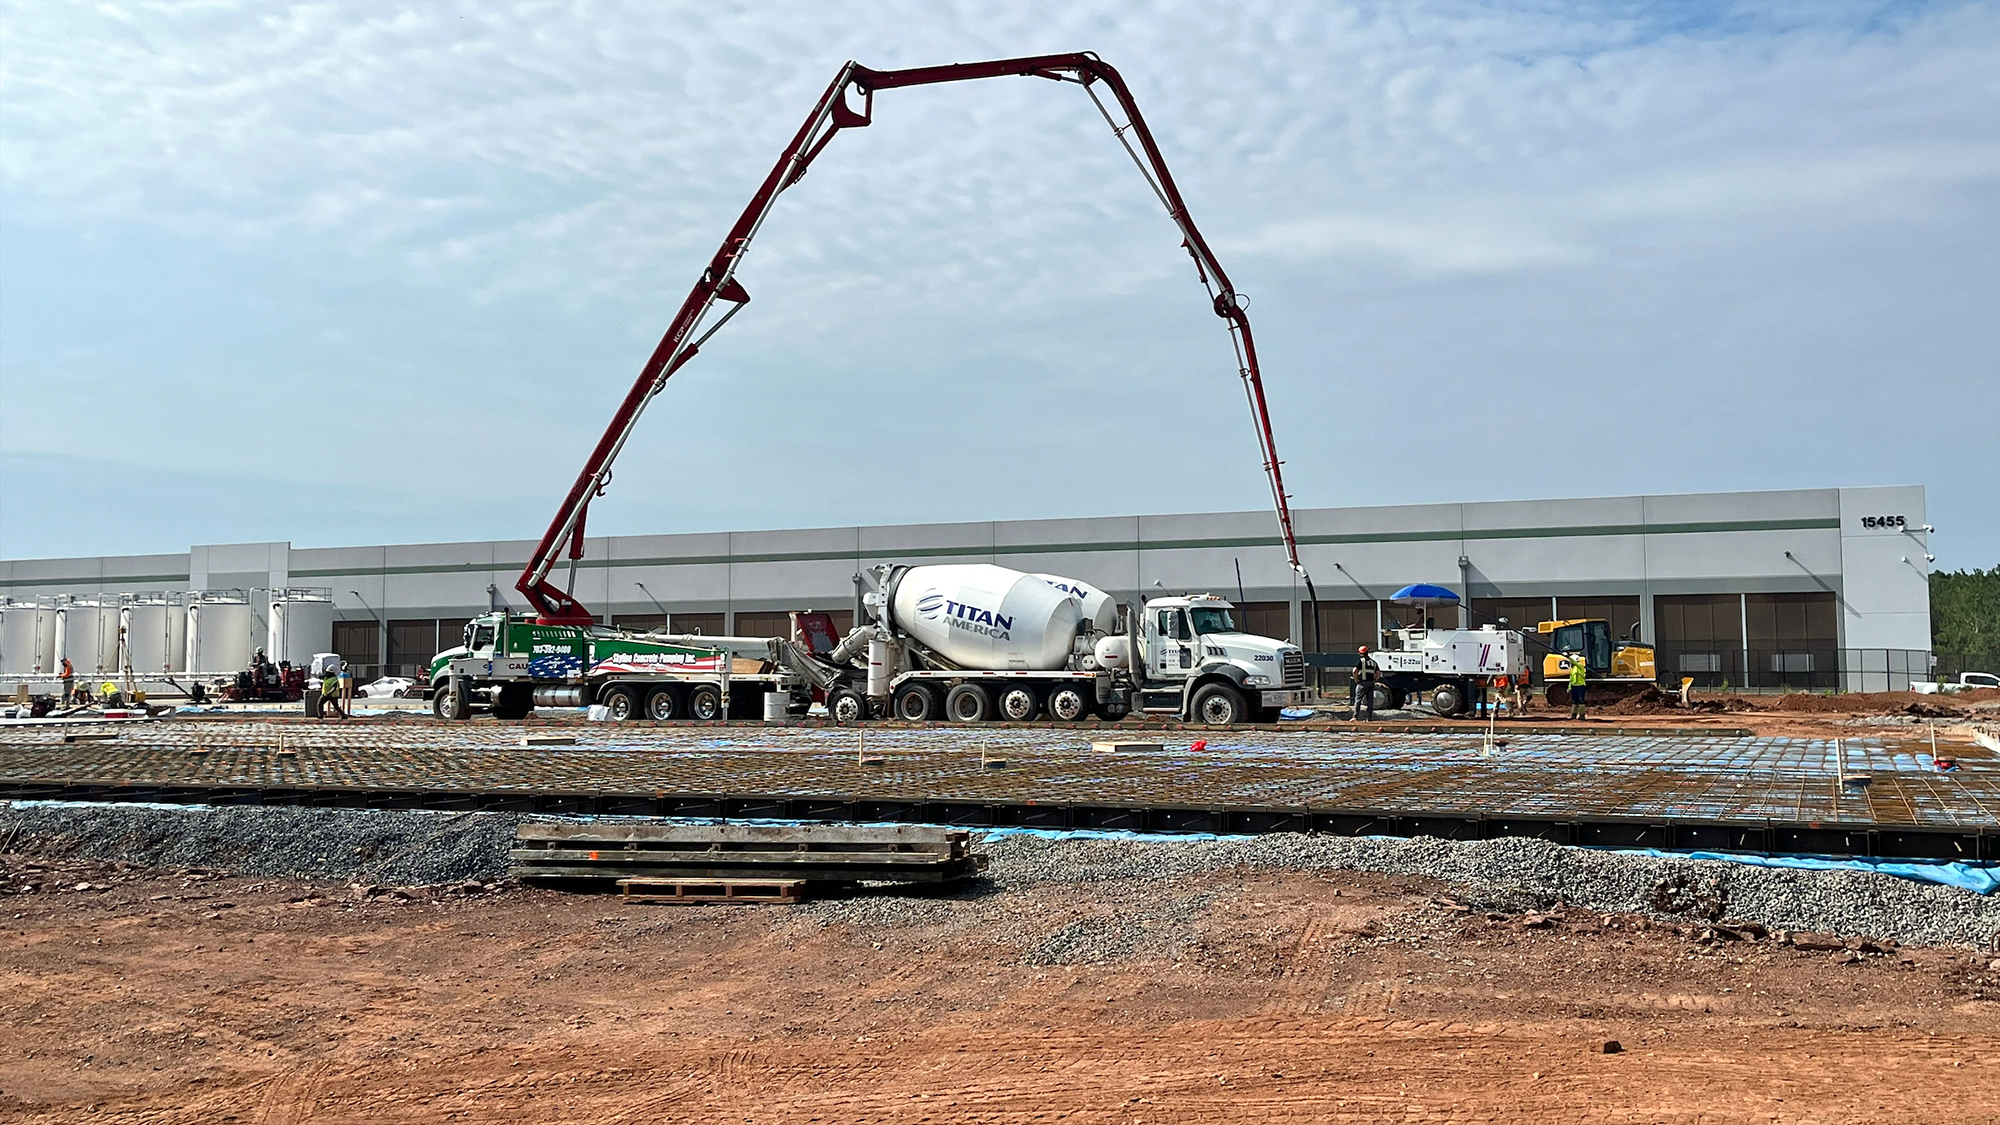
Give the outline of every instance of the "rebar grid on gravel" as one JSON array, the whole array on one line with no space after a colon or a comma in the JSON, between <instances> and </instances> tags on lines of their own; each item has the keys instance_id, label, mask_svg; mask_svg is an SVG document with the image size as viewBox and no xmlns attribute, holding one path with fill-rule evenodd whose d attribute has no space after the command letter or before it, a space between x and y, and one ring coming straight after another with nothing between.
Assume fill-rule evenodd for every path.
<instances>
[{"instance_id":1,"label":"rebar grid on gravel","mask_svg":"<svg viewBox=\"0 0 2000 1125\"><path fill-rule=\"evenodd\" d=\"M1029 801L1123 805L1394 810L1399 815L1662 818L1750 823L1813 822L1960 830L2000 828L2000 758L1963 750L1955 772L1939 772L1923 741L1875 737L1844 740L1759 737L1507 734L1505 748L1488 753L1479 734L1230 731L1215 734L1200 753L1188 747L1194 733L1002 728L717 728L595 724L576 733L577 747L523 748L520 727L337 727L295 723L205 722L124 728L109 742L65 744L61 728L0 729L0 784L110 784L504 793L750 794L776 797L1005 803ZM1093 738L1169 740L1161 751L1093 753ZM986 769L981 757L1005 757L1005 770ZM1871 786L1842 784L1854 774L1869 774Z\"/></svg>"}]
</instances>

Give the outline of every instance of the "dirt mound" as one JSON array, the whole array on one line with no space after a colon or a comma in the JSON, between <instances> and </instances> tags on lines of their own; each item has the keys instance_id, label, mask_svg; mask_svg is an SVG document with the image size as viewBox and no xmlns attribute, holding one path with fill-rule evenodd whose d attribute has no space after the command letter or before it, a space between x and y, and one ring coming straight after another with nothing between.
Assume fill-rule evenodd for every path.
<instances>
[{"instance_id":1,"label":"dirt mound","mask_svg":"<svg viewBox=\"0 0 2000 1125\"><path fill-rule=\"evenodd\" d=\"M1775 706L1777 710L1790 712L1833 713L1868 715L1908 714L1921 717L1948 718L1963 717L1964 710L1942 701L1937 696L1903 692L1849 693L1826 695L1795 693L1783 695Z\"/></svg>"},{"instance_id":2,"label":"dirt mound","mask_svg":"<svg viewBox=\"0 0 2000 1125\"><path fill-rule=\"evenodd\" d=\"M1648 688L1637 694L1597 710L1600 714L1617 716L1703 713L1710 714L1756 710L1753 704L1737 696L1706 696L1697 691L1688 705L1683 708L1675 695L1662 692L1655 688Z\"/></svg>"}]
</instances>

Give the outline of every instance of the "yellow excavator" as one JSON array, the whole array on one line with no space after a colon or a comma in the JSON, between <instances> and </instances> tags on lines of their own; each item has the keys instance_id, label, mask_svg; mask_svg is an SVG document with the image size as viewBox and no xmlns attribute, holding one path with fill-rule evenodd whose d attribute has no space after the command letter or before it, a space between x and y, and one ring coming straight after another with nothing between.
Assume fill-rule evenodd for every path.
<instances>
[{"instance_id":1,"label":"yellow excavator","mask_svg":"<svg viewBox=\"0 0 2000 1125\"><path fill-rule=\"evenodd\" d=\"M1569 673L1574 661L1581 660L1585 663L1589 703L1596 705L1612 704L1657 686L1656 648L1636 640L1613 638L1607 619L1577 619L1540 622L1537 630L1548 638L1549 651L1542 666L1549 706L1559 708L1568 706Z\"/></svg>"}]
</instances>

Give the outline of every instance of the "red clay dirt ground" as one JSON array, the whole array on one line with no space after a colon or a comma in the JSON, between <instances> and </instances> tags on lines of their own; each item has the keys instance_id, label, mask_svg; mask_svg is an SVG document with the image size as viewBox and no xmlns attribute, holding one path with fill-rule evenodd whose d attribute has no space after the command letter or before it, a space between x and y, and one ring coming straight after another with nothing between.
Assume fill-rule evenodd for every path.
<instances>
[{"instance_id":1,"label":"red clay dirt ground","mask_svg":"<svg viewBox=\"0 0 2000 1125\"><path fill-rule=\"evenodd\" d=\"M963 898L745 907L652 907L540 889L360 895L354 888L70 863L50 866L0 856L0 929L0 1119L25 1122L719 1122L1326 1122L1330 1121L1981 1122L2000 1120L2000 963L1965 950L1811 950L1773 940L1728 940L1622 916L1492 916L1459 905L1436 883L1344 873L1217 874L1175 883L1050 885Z\"/></svg>"}]
</instances>

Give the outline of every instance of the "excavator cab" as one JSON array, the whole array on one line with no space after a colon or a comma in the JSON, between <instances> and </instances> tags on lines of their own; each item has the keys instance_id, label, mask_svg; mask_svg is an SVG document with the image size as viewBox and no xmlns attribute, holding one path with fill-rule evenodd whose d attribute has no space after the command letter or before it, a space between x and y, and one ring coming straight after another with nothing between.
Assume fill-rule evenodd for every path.
<instances>
[{"instance_id":1,"label":"excavator cab","mask_svg":"<svg viewBox=\"0 0 2000 1125\"><path fill-rule=\"evenodd\" d=\"M1607 619L1577 619L1541 622L1537 630L1548 639L1550 651L1544 659L1543 674L1552 706L1564 706L1571 664L1580 659L1585 665L1587 680L1595 699L1610 702L1636 694L1653 685L1657 675L1655 648L1649 644L1613 637Z\"/></svg>"},{"instance_id":2,"label":"excavator cab","mask_svg":"<svg viewBox=\"0 0 2000 1125\"><path fill-rule=\"evenodd\" d=\"M1613 650L1608 621L1593 619L1567 622L1544 623L1544 631L1552 633L1550 648L1555 656L1573 659L1579 654L1583 656L1588 674L1605 675L1611 670L1613 659Z\"/></svg>"}]
</instances>

